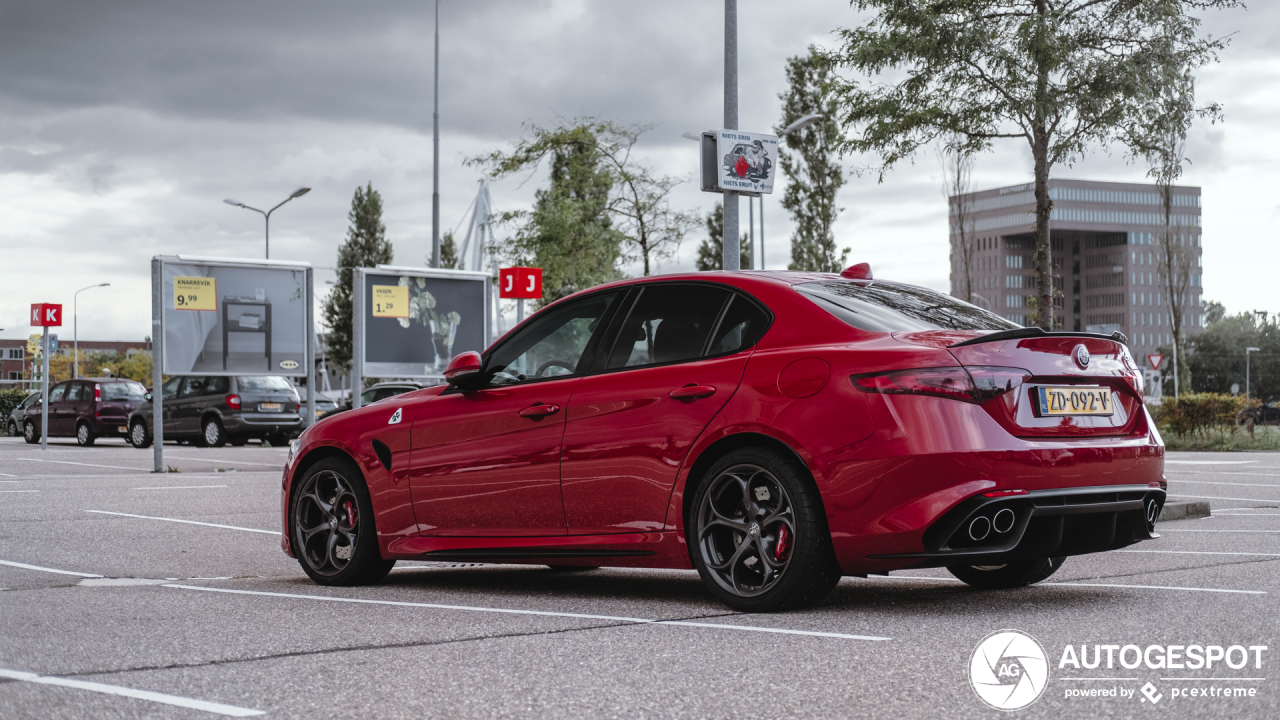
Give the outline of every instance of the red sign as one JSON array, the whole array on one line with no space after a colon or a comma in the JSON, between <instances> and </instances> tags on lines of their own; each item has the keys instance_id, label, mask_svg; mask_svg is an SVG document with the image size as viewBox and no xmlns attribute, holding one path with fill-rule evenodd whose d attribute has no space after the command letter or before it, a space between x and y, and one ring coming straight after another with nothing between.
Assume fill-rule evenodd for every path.
<instances>
[{"instance_id":1,"label":"red sign","mask_svg":"<svg viewBox=\"0 0 1280 720\"><path fill-rule=\"evenodd\" d=\"M499 284L500 298L507 299L539 299L543 298L542 277L542 268L514 267L499 269Z\"/></svg>"},{"instance_id":2,"label":"red sign","mask_svg":"<svg viewBox=\"0 0 1280 720\"><path fill-rule=\"evenodd\" d=\"M62 304L39 303L31 304L31 326L42 327L58 327L62 325Z\"/></svg>"},{"instance_id":3,"label":"red sign","mask_svg":"<svg viewBox=\"0 0 1280 720\"><path fill-rule=\"evenodd\" d=\"M1153 370L1159 370L1164 358L1163 354L1147 354L1147 359Z\"/></svg>"}]
</instances>

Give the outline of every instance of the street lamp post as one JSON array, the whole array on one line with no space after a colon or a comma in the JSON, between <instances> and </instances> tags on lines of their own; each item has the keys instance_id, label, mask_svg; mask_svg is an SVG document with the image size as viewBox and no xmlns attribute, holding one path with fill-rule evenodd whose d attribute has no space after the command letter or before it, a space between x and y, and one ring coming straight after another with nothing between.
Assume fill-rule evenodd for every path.
<instances>
[{"instance_id":1,"label":"street lamp post","mask_svg":"<svg viewBox=\"0 0 1280 720\"><path fill-rule=\"evenodd\" d=\"M1254 347L1246 347L1246 386L1245 399L1248 400L1250 393L1250 353L1260 351L1260 348Z\"/></svg>"},{"instance_id":2,"label":"street lamp post","mask_svg":"<svg viewBox=\"0 0 1280 720\"><path fill-rule=\"evenodd\" d=\"M110 286L110 283L103 283L88 286L76 291L73 295L73 319L74 359L74 378L79 378L78 330L78 294L86 290L101 287L105 287Z\"/></svg>"},{"instance_id":3,"label":"street lamp post","mask_svg":"<svg viewBox=\"0 0 1280 720\"><path fill-rule=\"evenodd\" d=\"M291 200L302 196L310 191L310 187L300 187L287 198L283 201L265 212L257 208L252 207L230 198L224 199L223 203L257 212L264 216L266 234L265 257L269 260L269 220L271 213Z\"/></svg>"}]
</instances>

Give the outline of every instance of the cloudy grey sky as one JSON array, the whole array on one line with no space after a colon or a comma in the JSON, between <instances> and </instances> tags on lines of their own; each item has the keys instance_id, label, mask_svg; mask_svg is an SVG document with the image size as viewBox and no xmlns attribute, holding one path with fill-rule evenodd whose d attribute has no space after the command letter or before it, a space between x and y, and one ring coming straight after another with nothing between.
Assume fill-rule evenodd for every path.
<instances>
[{"instance_id":1,"label":"cloudy grey sky","mask_svg":"<svg viewBox=\"0 0 1280 720\"><path fill-rule=\"evenodd\" d=\"M27 307L33 302L70 303L74 289L101 281L113 286L81 294L83 339L139 339L149 333L149 257L162 253L259 257L263 249L261 216L221 203L226 196L266 209L303 184L314 190L272 216L272 256L332 267L354 187L369 181L383 194L386 224L400 264L421 264L430 250L432 13L431 2L77 2L0 0L0 325L3 337L26 337ZM462 159L503 146L520 135L522 123L585 115L656 126L639 147L644 159L666 173L693 175L697 147L680 135L721 125L722 3L716 0L624 2L609 0L445 0L441 13L441 220L446 229L461 223L479 177ZM1204 187L1205 295L1234 309L1280 310L1274 279L1280 259L1274 228L1280 214L1275 188L1280 186L1280 7L1256 1L1256 7L1206 16L1206 27L1215 34L1237 33L1221 65L1202 73L1200 98L1224 103L1227 122L1193 132L1186 183ZM856 261L870 261L879 276L947 289L947 239L941 172L928 154L877 182L873 176L853 179L843 190L838 236ZM739 1L741 128L766 132L779 118L785 59L812 44L831 44L831 30L860 22L843 0ZM1026 144L1010 140L979 160L978 186L1013 185L1031 179ZM1058 177L1142 181L1146 167L1128 165L1116 150L1058 170ZM786 266L790 224L775 195L766 201L768 266ZM491 191L499 211L526 206L540 179L506 180ZM698 192L695 180L674 192L677 205L707 211L717 197ZM701 232L694 234L663 272L691 269ZM317 285L333 276L321 268Z\"/></svg>"}]
</instances>

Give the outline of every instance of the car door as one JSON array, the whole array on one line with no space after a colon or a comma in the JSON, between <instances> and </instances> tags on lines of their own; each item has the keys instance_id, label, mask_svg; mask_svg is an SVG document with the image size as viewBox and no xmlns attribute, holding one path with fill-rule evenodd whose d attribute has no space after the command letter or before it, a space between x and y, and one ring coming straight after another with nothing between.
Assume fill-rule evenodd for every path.
<instances>
[{"instance_id":1,"label":"car door","mask_svg":"<svg viewBox=\"0 0 1280 720\"><path fill-rule=\"evenodd\" d=\"M65 382L53 386L49 392L49 405L46 411L48 415L48 430L49 436L63 436L71 434L66 428L66 402L65 398L69 385Z\"/></svg>"},{"instance_id":2,"label":"car door","mask_svg":"<svg viewBox=\"0 0 1280 720\"><path fill-rule=\"evenodd\" d=\"M173 409L174 433L179 436L185 436L196 435L200 433L199 421L201 402L207 383L206 377L183 377Z\"/></svg>"},{"instance_id":3,"label":"car door","mask_svg":"<svg viewBox=\"0 0 1280 720\"><path fill-rule=\"evenodd\" d=\"M435 535L490 536L528 536L565 535L566 529L560 490L560 448L569 398L594 354L611 308L620 293L606 292L583 298L539 314L486 356L481 387L464 393L453 387L420 406L414 418L411 434L410 484L415 513L421 533ZM393 398L384 403L390 410L397 401Z\"/></svg>"},{"instance_id":4,"label":"car door","mask_svg":"<svg viewBox=\"0 0 1280 720\"><path fill-rule=\"evenodd\" d=\"M646 284L617 330L611 351L604 355L602 372L584 378L575 389L568 410L561 469L565 513L570 534L592 534L661 531L676 476L692 444L738 388L752 347L763 331L769 316L756 302L724 286L705 283Z\"/></svg>"},{"instance_id":5,"label":"car door","mask_svg":"<svg viewBox=\"0 0 1280 720\"><path fill-rule=\"evenodd\" d=\"M93 392L92 387L80 382L72 382L68 387L67 393L64 399L64 411L66 415L63 424L67 432L73 435L76 431L76 425L80 419L92 416Z\"/></svg>"}]
</instances>

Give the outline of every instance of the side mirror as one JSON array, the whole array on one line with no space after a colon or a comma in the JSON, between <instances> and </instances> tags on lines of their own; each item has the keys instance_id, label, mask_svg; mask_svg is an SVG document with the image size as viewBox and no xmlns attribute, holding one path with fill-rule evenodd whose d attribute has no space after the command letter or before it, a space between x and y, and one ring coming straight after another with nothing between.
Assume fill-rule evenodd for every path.
<instances>
[{"instance_id":1,"label":"side mirror","mask_svg":"<svg viewBox=\"0 0 1280 720\"><path fill-rule=\"evenodd\" d=\"M144 400L149 401L153 400L153 396L152 393L148 392L144 394Z\"/></svg>"},{"instance_id":2,"label":"side mirror","mask_svg":"<svg viewBox=\"0 0 1280 720\"><path fill-rule=\"evenodd\" d=\"M482 364L480 354L474 351L468 351L455 356L449 363L444 372L446 382L461 389L468 389L476 384L482 376L481 371Z\"/></svg>"}]
</instances>

